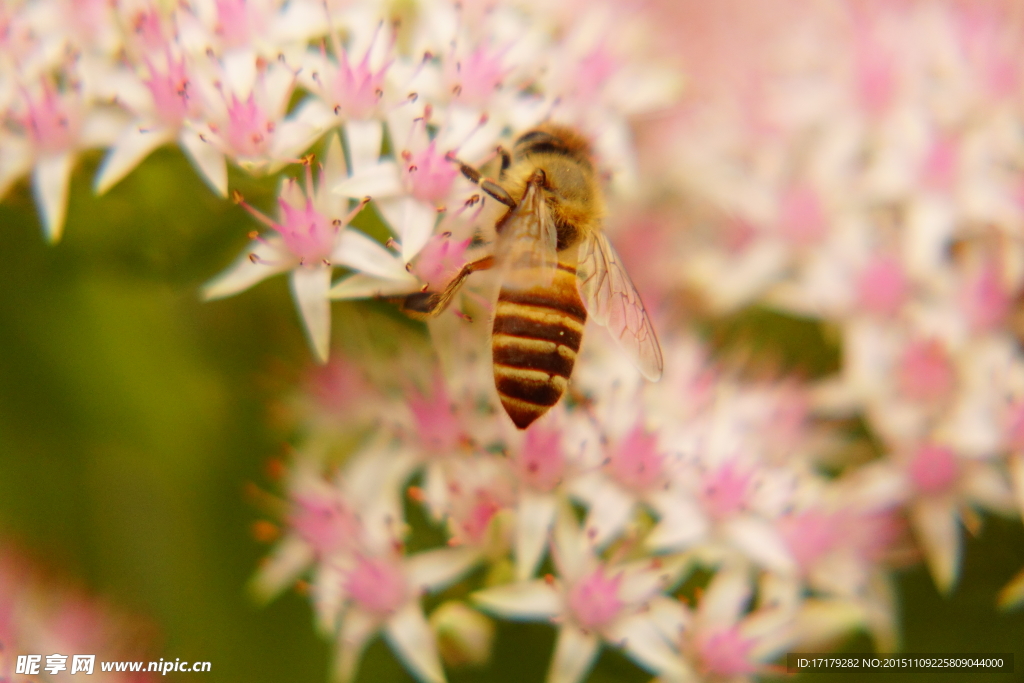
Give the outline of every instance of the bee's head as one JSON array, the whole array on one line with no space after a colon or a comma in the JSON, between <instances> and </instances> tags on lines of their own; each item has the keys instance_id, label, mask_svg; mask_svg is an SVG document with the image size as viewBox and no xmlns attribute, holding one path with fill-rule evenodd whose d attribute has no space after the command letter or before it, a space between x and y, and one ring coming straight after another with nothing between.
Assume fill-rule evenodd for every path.
<instances>
[{"instance_id":1,"label":"bee's head","mask_svg":"<svg viewBox=\"0 0 1024 683\"><path fill-rule=\"evenodd\" d=\"M516 161L520 161L527 157L542 155L554 155L568 157L575 161L590 165L591 151L590 144L584 136L570 128L556 124L546 123L520 136L515 143L513 150L513 154Z\"/></svg>"}]
</instances>

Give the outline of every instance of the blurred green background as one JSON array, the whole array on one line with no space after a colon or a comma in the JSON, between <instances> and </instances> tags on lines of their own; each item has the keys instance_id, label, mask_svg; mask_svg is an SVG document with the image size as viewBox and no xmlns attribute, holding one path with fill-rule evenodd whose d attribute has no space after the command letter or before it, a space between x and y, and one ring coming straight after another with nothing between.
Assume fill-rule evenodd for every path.
<instances>
[{"instance_id":1,"label":"blurred green background","mask_svg":"<svg viewBox=\"0 0 1024 683\"><path fill-rule=\"evenodd\" d=\"M283 277L274 278L235 298L201 303L197 288L237 256L255 225L242 209L213 196L177 151L159 151L104 198L92 197L90 183L100 156L86 157L74 178L64 241L53 247L43 241L28 185L20 184L0 206L0 542L16 543L119 608L149 618L160 632L160 657L212 661L211 674L178 674L177 680L242 681L327 681L331 646L316 637L306 599L291 593L260 609L248 599L244 586L267 547L254 540L249 527L263 515L245 491L250 483L266 486L265 462L285 452L287 435L268 418L268 405L290 388L308 365L309 354ZM980 537L969 541L960 588L949 598L939 596L922 566L897 575L906 651L1014 651L1019 672L1024 672L1024 614L995 612L995 594L1024 564L1024 530L1019 523L989 519ZM452 681L542 681L555 634L547 625L506 624L501 626L494 658L487 670L454 671ZM820 359L832 354L812 323L766 316L763 312L730 319L711 338L755 338L788 359ZM361 669L359 681L411 681L381 641L374 642ZM605 652L589 681L646 681L650 678L616 653ZM871 680L994 681L1024 680L1024 674L937 674L872 675ZM231 183L258 207L270 210L275 183L233 176ZM858 675L804 675L801 681L854 680ZM848 650L869 650L869 641L861 636L845 644Z\"/></svg>"}]
</instances>

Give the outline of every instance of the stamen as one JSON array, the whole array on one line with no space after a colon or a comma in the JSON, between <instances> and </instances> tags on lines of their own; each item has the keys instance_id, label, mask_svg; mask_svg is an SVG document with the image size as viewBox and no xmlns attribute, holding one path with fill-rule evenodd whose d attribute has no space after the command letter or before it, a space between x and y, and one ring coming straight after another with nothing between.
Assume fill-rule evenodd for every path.
<instances>
[{"instance_id":1,"label":"stamen","mask_svg":"<svg viewBox=\"0 0 1024 683\"><path fill-rule=\"evenodd\" d=\"M277 261L270 261L261 257L255 253L250 253L248 257L251 262L256 265L262 265L270 267L276 267L282 264Z\"/></svg>"}]
</instances>

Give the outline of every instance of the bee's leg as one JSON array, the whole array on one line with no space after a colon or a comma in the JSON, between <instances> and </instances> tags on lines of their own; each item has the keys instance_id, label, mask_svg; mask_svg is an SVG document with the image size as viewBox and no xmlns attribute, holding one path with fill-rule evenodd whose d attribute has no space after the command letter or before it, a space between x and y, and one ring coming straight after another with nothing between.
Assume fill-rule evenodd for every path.
<instances>
[{"instance_id":1,"label":"bee's leg","mask_svg":"<svg viewBox=\"0 0 1024 683\"><path fill-rule=\"evenodd\" d=\"M450 155L448 159L458 164L462 174L472 182L476 184L486 193L499 202L511 208L516 206L515 200L509 195L507 191L493 180L485 177L476 169Z\"/></svg>"},{"instance_id":2,"label":"bee's leg","mask_svg":"<svg viewBox=\"0 0 1024 683\"><path fill-rule=\"evenodd\" d=\"M477 271L491 269L494 265L495 261L493 256L488 256L464 265L460 271L441 292L419 292L406 296L401 303L401 309L411 317L419 319L425 319L436 316L445 310L470 274Z\"/></svg>"}]
</instances>

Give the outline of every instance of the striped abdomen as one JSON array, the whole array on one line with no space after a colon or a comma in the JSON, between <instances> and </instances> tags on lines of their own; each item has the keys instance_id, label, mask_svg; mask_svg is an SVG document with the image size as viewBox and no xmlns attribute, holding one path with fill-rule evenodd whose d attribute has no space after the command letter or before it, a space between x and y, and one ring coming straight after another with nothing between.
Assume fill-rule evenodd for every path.
<instances>
[{"instance_id":1,"label":"striped abdomen","mask_svg":"<svg viewBox=\"0 0 1024 683\"><path fill-rule=\"evenodd\" d=\"M577 290L575 266L559 263L551 285L526 289L502 288L497 303L492 333L492 346L495 384L505 410L519 429L524 429L550 409L564 393L579 349L587 313Z\"/></svg>"}]
</instances>

